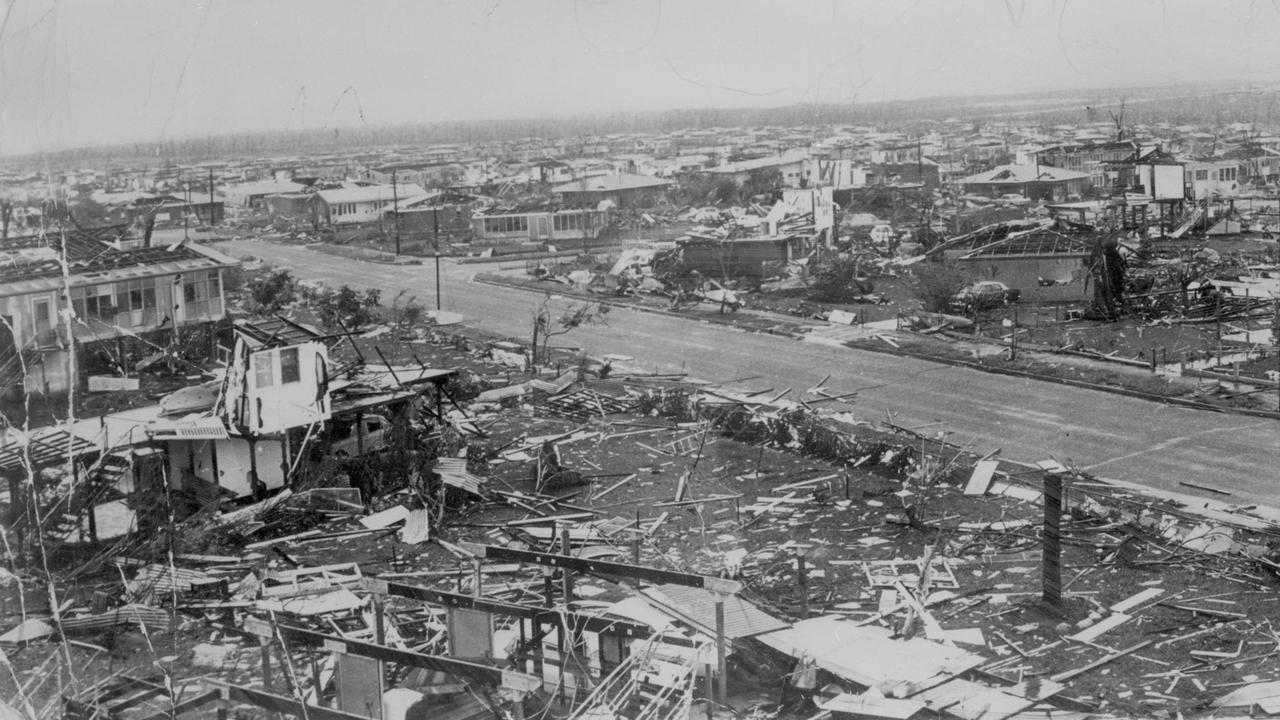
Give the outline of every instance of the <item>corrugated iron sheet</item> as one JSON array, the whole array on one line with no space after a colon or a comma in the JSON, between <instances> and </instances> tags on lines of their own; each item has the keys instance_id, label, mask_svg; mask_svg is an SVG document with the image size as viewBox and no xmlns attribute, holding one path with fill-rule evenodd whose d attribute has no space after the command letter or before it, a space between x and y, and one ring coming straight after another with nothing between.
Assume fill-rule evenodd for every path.
<instances>
[{"instance_id":1,"label":"corrugated iron sheet","mask_svg":"<svg viewBox=\"0 0 1280 720\"><path fill-rule=\"evenodd\" d=\"M434 471L440 474L445 485L458 488L479 495L485 480L470 473L467 469L465 459L459 458L438 458Z\"/></svg>"}]
</instances>

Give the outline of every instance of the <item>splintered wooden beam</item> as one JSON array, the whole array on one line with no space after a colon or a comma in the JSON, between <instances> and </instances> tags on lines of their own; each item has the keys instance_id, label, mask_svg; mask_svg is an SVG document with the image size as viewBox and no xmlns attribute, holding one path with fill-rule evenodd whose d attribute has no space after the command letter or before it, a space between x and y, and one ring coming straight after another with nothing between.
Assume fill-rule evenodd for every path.
<instances>
[{"instance_id":1,"label":"splintered wooden beam","mask_svg":"<svg viewBox=\"0 0 1280 720\"><path fill-rule=\"evenodd\" d=\"M230 685L222 687L219 693L225 701L248 704L277 713L289 715L307 720L369 720L366 716L353 714L317 705L305 704L291 698L241 686Z\"/></svg>"},{"instance_id":2,"label":"splintered wooden beam","mask_svg":"<svg viewBox=\"0 0 1280 720\"><path fill-rule=\"evenodd\" d=\"M541 687L541 680L536 677L498 667L441 656L429 655L333 635L284 624L274 624L255 618L247 618L242 625L242 631L268 640L277 636L311 647L383 661L438 671L489 687L504 687L525 693Z\"/></svg>"},{"instance_id":3,"label":"splintered wooden beam","mask_svg":"<svg viewBox=\"0 0 1280 720\"><path fill-rule=\"evenodd\" d=\"M563 626L580 631L605 632L626 637L647 638L653 634L649 626L633 622L559 609L552 610L542 607L506 602L445 591L375 578L367 578L360 588L364 591L422 601L446 607L474 610L530 619L540 624Z\"/></svg>"}]
</instances>

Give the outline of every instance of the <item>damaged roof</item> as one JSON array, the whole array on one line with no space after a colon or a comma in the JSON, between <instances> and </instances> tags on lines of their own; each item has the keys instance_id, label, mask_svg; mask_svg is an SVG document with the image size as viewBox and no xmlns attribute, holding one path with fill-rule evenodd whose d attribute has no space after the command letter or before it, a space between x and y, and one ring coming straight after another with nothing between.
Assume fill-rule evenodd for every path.
<instances>
[{"instance_id":1,"label":"damaged roof","mask_svg":"<svg viewBox=\"0 0 1280 720\"><path fill-rule=\"evenodd\" d=\"M1047 225L1041 220L1025 220L994 223L954 237L936 246L928 251L927 255L932 255L949 251L958 251L973 250L1006 238L1013 234L1033 230Z\"/></svg>"},{"instance_id":2,"label":"damaged roof","mask_svg":"<svg viewBox=\"0 0 1280 720\"><path fill-rule=\"evenodd\" d=\"M426 191L418 185L410 183L401 183L396 187L389 185L377 185L346 187L335 189L319 190L316 194L329 204L346 203L391 202L397 197L404 198L427 195Z\"/></svg>"},{"instance_id":3,"label":"damaged roof","mask_svg":"<svg viewBox=\"0 0 1280 720\"><path fill-rule=\"evenodd\" d=\"M625 173L612 174L588 177L575 181L554 186L550 191L554 193L580 193L613 192L640 189L665 187L671 183L660 178L642 175Z\"/></svg>"},{"instance_id":4,"label":"damaged roof","mask_svg":"<svg viewBox=\"0 0 1280 720\"><path fill-rule=\"evenodd\" d=\"M641 594L650 602L701 632L711 637L716 637L716 625L715 611L716 593L702 588L672 584L664 584L641 590ZM724 636L730 640L755 636L790 628L790 623L774 617L735 595L722 596L724 607Z\"/></svg>"},{"instance_id":5,"label":"damaged roof","mask_svg":"<svg viewBox=\"0 0 1280 720\"><path fill-rule=\"evenodd\" d=\"M246 319L236 320L235 330L257 347L279 347L299 344L325 338L313 328L279 317L252 321Z\"/></svg>"},{"instance_id":6,"label":"damaged roof","mask_svg":"<svg viewBox=\"0 0 1280 720\"><path fill-rule=\"evenodd\" d=\"M0 241L0 296L21 294L52 289L62 286L62 270L61 257L65 254L71 286L92 285L123 279L133 279L178 273L195 270L237 266L238 261L209 248L185 243L172 246L155 246L121 251L108 243L122 238L124 233L118 226L82 231L66 231L64 243L62 235L26 236Z\"/></svg>"},{"instance_id":7,"label":"damaged roof","mask_svg":"<svg viewBox=\"0 0 1280 720\"><path fill-rule=\"evenodd\" d=\"M965 260L969 259L1020 256L1021 257L1046 256L1086 256L1090 254L1093 244L1092 235L1070 233L1046 227L1011 234L1003 239L978 247L959 259Z\"/></svg>"}]
</instances>

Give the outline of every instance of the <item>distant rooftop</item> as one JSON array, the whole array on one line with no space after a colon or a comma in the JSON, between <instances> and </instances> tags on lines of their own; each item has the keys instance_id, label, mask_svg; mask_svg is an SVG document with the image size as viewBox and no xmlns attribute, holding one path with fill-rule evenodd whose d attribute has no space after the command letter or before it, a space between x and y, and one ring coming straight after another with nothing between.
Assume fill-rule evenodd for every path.
<instances>
[{"instance_id":1,"label":"distant rooftop","mask_svg":"<svg viewBox=\"0 0 1280 720\"><path fill-rule=\"evenodd\" d=\"M402 183L395 187L387 185L354 186L328 190L320 190L317 194L328 203L353 203L391 201L397 197L405 199L416 196L427 195L426 191L416 184L408 183Z\"/></svg>"},{"instance_id":2,"label":"distant rooftop","mask_svg":"<svg viewBox=\"0 0 1280 720\"><path fill-rule=\"evenodd\" d=\"M550 191L554 193L580 193L611 192L649 188L657 188L667 186L669 182L660 178L642 175L623 173L611 174L587 177L579 180L554 186Z\"/></svg>"},{"instance_id":3,"label":"distant rooftop","mask_svg":"<svg viewBox=\"0 0 1280 720\"><path fill-rule=\"evenodd\" d=\"M1039 182L1064 182L1072 180L1089 178L1087 174L1046 165L1003 165L987 171L965 177L960 182L964 184L1009 184Z\"/></svg>"}]
</instances>

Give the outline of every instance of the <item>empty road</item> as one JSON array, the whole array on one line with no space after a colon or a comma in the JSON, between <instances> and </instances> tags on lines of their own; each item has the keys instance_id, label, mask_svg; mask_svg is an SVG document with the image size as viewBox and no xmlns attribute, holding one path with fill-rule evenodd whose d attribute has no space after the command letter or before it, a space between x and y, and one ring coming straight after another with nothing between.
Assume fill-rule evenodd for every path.
<instances>
[{"instance_id":1,"label":"empty road","mask_svg":"<svg viewBox=\"0 0 1280 720\"><path fill-rule=\"evenodd\" d=\"M714 382L759 375L740 389L793 388L796 394L830 376L825 387L835 394L858 392L847 408L858 418L877 422L891 412L895 423L928 433L949 432L948 440L983 453L999 448L1007 458L1029 462L1053 457L1101 476L1184 493L1197 492L1178 483L1187 482L1230 490L1231 496L1205 496L1245 504L1280 505L1280 421L1184 409L1095 391L985 373L906 358L755 333L663 315L614 307L607 316L607 325L580 328L558 339L560 344L579 346L593 356L622 353L653 372L685 372ZM257 241L227 241L216 247L236 257L252 256L291 270L297 279L324 281L328 286L381 287L385 305L402 289L434 308L435 288L433 265L399 266L365 263L293 246ZM442 262L442 308L463 314L468 325L511 337L528 338L532 307L542 300L534 293L468 282L469 277L494 266L457 264Z\"/></svg>"}]
</instances>

